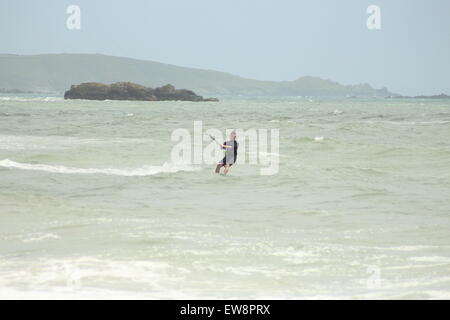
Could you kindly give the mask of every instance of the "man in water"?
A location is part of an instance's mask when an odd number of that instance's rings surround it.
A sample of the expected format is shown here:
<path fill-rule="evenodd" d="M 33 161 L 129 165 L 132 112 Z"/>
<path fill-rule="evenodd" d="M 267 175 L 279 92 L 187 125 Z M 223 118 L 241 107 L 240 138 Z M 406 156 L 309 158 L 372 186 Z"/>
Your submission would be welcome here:
<path fill-rule="evenodd" d="M 226 176 L 229 171 L 231 166 L 236 162 L 237 158 L 237 150 L 239 145 L 237 141 L 236 140 L 236 133 L 234 130 L 230 135 L 230 140 L 225 142 L 224 143 L 220 145 L 225 152 L 225 156 L 224 157 L 217 165 L 215 171 L 215 173 L 220 173 L 221 168 L 224 167 L 224 176 L 225 174 Z"/>

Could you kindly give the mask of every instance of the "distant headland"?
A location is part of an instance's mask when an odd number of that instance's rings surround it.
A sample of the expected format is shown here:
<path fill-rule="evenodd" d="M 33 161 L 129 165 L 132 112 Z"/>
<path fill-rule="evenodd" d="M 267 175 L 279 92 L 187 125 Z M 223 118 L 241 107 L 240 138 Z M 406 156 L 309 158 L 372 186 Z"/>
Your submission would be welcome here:
<path fill-rule="evenodd" d="M 443 94 L 435 95 L 428 95 L 410 96 L 404 96 L 400 95 L 396 96 L 389 96 L 386 98 L 404 99 L 450 99 L 450 95 L 449 95 L 442 93 Z"/>
<path fill-rule="evenodd" d="M 385 88 L 376 89 L 368 84 L 362 84 L 344 85 L 333 81 L 310 76 L 304 76 L 292 81 L 265 81 L 245 78 L 223 72 L 183 67 L 150 61 L 146 61 L 127 58 L 93 54 L 62 54 L 22 55 L 0 54 L 0 88 L 28 91 L 51 92 L 62 94 L 72 85 L 89 82 L 108 83 L 127 81 L 140 84 L 147 87 L 154 88 L 170 83 L 177 88 L 187 88 L 202 96 L 245 97 L 343 97 L 371 97 L 381 98 L 396 95 Z"/>
<path fill-rule="evenodd" d="M 71 86 L 70 90 L 66 91 L 64 95 L 64 99 L 76 99 L 99 100 L 127 100 L 150 101 L 192 101 L 196 102 L 205 101 L 219 101 L 215 98 L 209 98 L 205 99 L 201 96 L 197 95 L 193 91 L 184 89 L 176 89 L 173 85 L 169 84 L 154 89 L 130 82 L 119 82 L 109 85 L 101 83 L 90 82 L 89 82 Z"/>

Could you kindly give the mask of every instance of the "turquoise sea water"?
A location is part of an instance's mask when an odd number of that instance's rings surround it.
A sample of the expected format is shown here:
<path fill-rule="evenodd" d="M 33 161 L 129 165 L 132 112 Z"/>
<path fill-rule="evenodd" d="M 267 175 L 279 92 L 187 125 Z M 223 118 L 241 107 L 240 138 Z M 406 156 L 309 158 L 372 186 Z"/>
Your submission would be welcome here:
<path fill-rule="evenodd" d="M 417 100 L 355 100 L 277 99 L 226 100 L 216 103 L 98 101 L 65 101 L 59 98 L 1 97 L 0 102 L 0 298 L 365 298 L 450 298 L 450 102 Z M 194 121 L 202 120 L 204 129 L 280 129 L 279 152 L 268 156 L 279 160 L 279 173 L 271 176 L 260 175 L 260 166 L 241 163 L 232 168 L 230 176 L 224 177 L 213 174 L 214 164 L 176 166 L 171 163 L 171 133 L 178 128 L 193 130 Z"/>

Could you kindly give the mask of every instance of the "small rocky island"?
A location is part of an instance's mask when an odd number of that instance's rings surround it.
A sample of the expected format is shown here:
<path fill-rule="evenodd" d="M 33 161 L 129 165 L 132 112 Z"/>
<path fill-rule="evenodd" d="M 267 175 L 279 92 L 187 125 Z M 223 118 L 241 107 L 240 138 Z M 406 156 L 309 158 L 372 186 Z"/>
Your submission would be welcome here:
<path fill-rule="evenodd" d="M 70 89 L 64 93 L 64 99 L 76 99 L 99 100 L 122 100 L 155 101 L 200 101 L 219 101 L 215 98 L 209 98 L 205 99 L 201 96 L 195 94 L 193 91 L 184 89 L 176 89 L 173 85 L 169 84 L 155 89 L 129 82 L 118 82 L 110 85 L 92 82 L 78 84 L 76 85 L 72 85 Z"/>

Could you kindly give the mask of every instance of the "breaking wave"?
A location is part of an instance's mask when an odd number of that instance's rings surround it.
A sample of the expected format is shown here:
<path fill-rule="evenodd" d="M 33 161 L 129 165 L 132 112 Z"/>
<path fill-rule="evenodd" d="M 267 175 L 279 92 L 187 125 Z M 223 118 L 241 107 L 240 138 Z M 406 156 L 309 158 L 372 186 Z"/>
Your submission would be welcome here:
<path fill-rule="evenodd" d="M 30 102 L 28 101 L 35 102 L 52 102 L 63 101 L 65 100 L 61 97 L 26 97 L 12 96 L 4 97 L 6 96 L 1 96 L 0 99 L 0 101 L 9 101 L 26 102 Z"/>
<path fill-rule="evenodd" d="M 164 173 L 175 173 L 181 171 L 196 171 L 200 169 L 187 165 L 172 165 L 167 162 L 160 166 L 152 166 L 146 165 L 139 168 L 129 169 L 125 168 L 121 169 L 115 168 L 85 168 L 69 167 L 57 165 L 35 164 L 17 162 L 7 159 L 0 161 L 0 167 L 25 170 L 41 171 L 64 174 L 100 174 L 124 176 L 149 176 Z"/>

